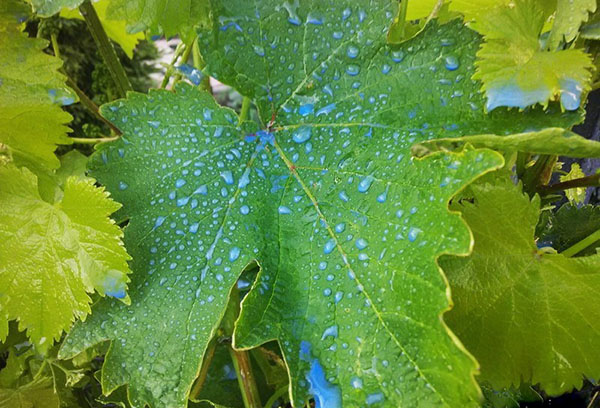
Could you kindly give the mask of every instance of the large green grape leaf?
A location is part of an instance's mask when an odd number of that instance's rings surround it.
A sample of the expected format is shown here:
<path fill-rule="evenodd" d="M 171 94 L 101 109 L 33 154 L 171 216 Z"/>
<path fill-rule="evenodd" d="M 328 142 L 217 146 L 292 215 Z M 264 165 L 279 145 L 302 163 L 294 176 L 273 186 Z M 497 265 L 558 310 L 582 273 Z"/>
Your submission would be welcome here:
<path fill-rule="evenodd" d="M 234 340 L 236 347 L 247 348 L 278 339 L 289 368 L 295 407 L 314 393 L 322 406 L 379 404 L 383 406 L 414 405 L 476 406 L 479 394 L 472 377 L 475 366 L 439 319 L 449 305 L 447 287 L 434 259 L 441 253 L 467 253 L 471 237 L 459 218 L 447 212 L 447 202 L 454 193 L 478 175 L 501 164 L 500 156 L 488 150 L 433 155 L 426 160 L 411 160 L 409 146 L 429 138 L 491 132 L 499 134 L 552 125 L 569 126 L 580 115 L 560 112 L 556 106 L 519 113 L 500 109 L 486 116 L 477 83 L 469 80 L 480 37 L 460 24 L 432 25 L 414 40 L 393 48 L 386 46 L 385 29 L 398 4 L 394 1 L 375 1 L 353 1 L 251 4 L 244 2 L 213 3 L 213 30 L 201 32 L 199 43 L 208 65 L 207 71 L 254 98 L 265 126 L 243 123 L 228 109 L 218 107 L 210 96 L 184 84 L 171 91 L 152 91 L 147 95 L 136 94 L 103 108 L 103 114 L 124 132 L 120 141 L 103 145 L 92 160 L 92 172 L 122 204 L 129 219 L 125 240 L 134 260 L 130 308 L 110 300 L 100 301 L 88 321 L 74 327 L 60 352 L 65 358 L 101 341 L 112 340 L 101 379 L 106 393 L 127 382 L 133 405 L 183 406 L 205 350 L 223 315 L 229 292 L 244 267 L 256 259 L 263 269 L 244 303 Z"/>
<path fill-rule="evenodd" d="M 72 117 L 61 109 L 61 105 L 73 103 L 76 96 L 64 86 L 65 77 L 56 71 L 62 66 L 61 60 L 41 52 L 47 45 L 47 41 L 40 39 L 29 39 L 25 33 L 20 32 L 22 14 L 17 13 L 12 1 L 3 1 L 0 5 L 0 83 L 0 144 L 8 145 L 8 150 L 17 164 L 27 164 L 37 168 L 42 167 L 53 169 L 59 167 L 59 162 L 54 153 L 57 145 L 72 143 L 66 134 L 69 130 L 66 125 Z"/>
<path fill-rule="evenodd" d="M 128 268 L 127 263 L 128 256 L 121 242 L 122 231 L 107 217 L 121 206 L 110 199 L 102 189 L 96 188 L 91 180 L 80 180 L 75 177 L 67 179 L 62 200 L 53 204 L 43 201 L 39 195 L 36 176 L 25 168 L 19 169 L 12 165 L 0 167 L 0 239 L 3 243 L 0 247 L 0 309 L 9 320 L 18 319 L 20 331 L 26 329 L 31 341 L 43 351 L 77 318 L 84 318 L 90 311 L 90 298 L 87 293 L 95 290 L 102 295 L 109 295 L 128 300 L 125 292 Z"/>
<path fill-rule="evenodd" d="M 449 280 L 455 306 L 446 316 L 448 323 L 481 364 L 481 379 L 489 382 L 497 389 L 519 385 L 521 381 L 540 385 L 552 396 L 582 385 L 584 375 L 597 379 L 600 374 L 600 312 L 597 306 L 597 298 L 600 291 L 600 255 L 574 258 L 538 250 L 534 241 L 534 232 L 540 213 L 540 204 L 537 195 L 532 201 L 506 176 L 505 180 L 473 185 L 463 196 L 466 200 L 456 200 L 452 208 L 461 212 L 474 234 L 474 246 L 472 256 L 466 257 L 442 256 L 439 261 Z"/>

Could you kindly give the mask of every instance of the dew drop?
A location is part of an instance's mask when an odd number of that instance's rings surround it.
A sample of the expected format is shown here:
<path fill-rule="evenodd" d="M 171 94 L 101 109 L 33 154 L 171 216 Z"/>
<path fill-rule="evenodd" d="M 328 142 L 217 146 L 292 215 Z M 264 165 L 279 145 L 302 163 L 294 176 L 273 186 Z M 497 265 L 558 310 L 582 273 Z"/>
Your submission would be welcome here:
<path fill-rule="evenodd" d="M 361 180 L 358 185 L 358 191 L 362 193 L 367 193 L 370 188 L 374 179 L 372 176 L 367 176 Z"/>
<path fill-rule="evenodd" d="M 454 71 L 458 69 L 460 64 L 459 63 L 458 59 L 454 56 L 447 56 L 445 59 L 445 68 L 450 71 Z"/>

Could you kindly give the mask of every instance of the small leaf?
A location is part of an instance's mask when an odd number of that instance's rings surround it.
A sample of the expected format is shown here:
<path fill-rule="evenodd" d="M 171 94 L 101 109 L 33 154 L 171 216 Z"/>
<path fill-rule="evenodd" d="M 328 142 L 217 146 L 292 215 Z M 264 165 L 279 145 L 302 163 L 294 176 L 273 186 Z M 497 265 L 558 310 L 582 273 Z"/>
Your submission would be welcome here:
<path fill-rule="evenodd" d="M 550 100 L 560 100 L 563 107 L 568 110 L 575 110 L 580 107 L 582 94 L 589 90 L 593 65 L 589 55 L 578 49 L 570 49 L 551 52 L 542 50 L 539 44 L 539 39 L 545 20 L 543 9 L 538 5 L 537 0 L 516 0 L 513 7 L 497 7 L 480 19 L 477 26 L 485 35 L 486 40 L 477 55 L 477 71 L 473 78 L 481 80 L 488 99 L 487 107 L 490 111 L 500 106 L 517 107 L 522 108 L 539 103 L 545 105 Z"/>
<path fill-rule="evenodd" d="M 595 12 L 597 7 L 597 0 L 557 0 L 557 7 L 554 22 L 547 46 L 549 50 L 556 50 L 559 45 L 563 42 L 568 43 L 572 41 L 577 37 L 580 26 L 588 20 L 589 14 Z"/>
<path fill-rule="evenodd" d="M 168 38 L 179 34 L 187 43 L 195 38 L 194 28 L 198 26 L 205 26 L 209 25 L 210 2 L 206 0 L 161 0 L 157 1 L 147 0 L 110 0 L 107 12 L 108 19 L 127 21 L 127 31 L 133 34 L 147 30 L 162 33 Z"/>
<path fill-rule="evenodd" d="M 44 350 L 68 328 L 76 317 L 83 318 L 90 310 L 88 293 L 97 290 L 100 294 L 119 297 L 127 301 L 125 293 L 128 269 L 126 261 L 128 257 L 120 241 L 121 230 L 107 217 L 120 206 L 109 199 L 107 194 L 101 189 L 94 187 L 93 182 L 72 177 L 67 180 L 62 201 L 53 204 L 43 201 L 39 195 L 36 177 L 25 168 L 20 170 L 11 165 L 0 168 L 0 205 L 3 210 L 0 216 L 0 240 L 4 243 L 0 248 L 0 285 L 2 292 L 0 299 L 0 310 L 7 314 L 9 319 L 19 319 L 21 331 L 25 329 L 34 344 Z"/>
<path fill-rule="evenodd" d="M 584 202 L 586 195 L 586 187 L 581 187 L 579 188 L 574 188 L 565 190 L 566 198 L 571 202 L 575 204 L 581 204 Z M 585 177 L 585 175 L 578 163 L 573 163 L 571 166 L 571 170 L 565 175 L 560 175 L 560 181 L 563 182 Z M 600 156 L 598 154 L 596 157 Z"/>
<path fill-rule="evenodd" d="M 600 229 L 600 207 L 589 205 L 579 207 L 569 204 L 565 204 L 549 217 L 543 225 L 538 226 L 537 234 L 540 238 L 541 245 L 550 246 L 561 252 L 567 249 Z M 596 253 L 596 248 L 600 245 L 600 241 L 577 255 L 592 255 Z"/>
<path fill-rule="evenodd" d="M 493 184 L 481 182 L 471 186 L 462 196 L 474 201 L 454 199 L 452 208 L 460 211 L 472 230 L 475 241 L 472 255 L 465 258 L 446 256 L 440 257 L 440 263 L 449 279 L 455 306 L 446 316 L 447 322 L 481 364 L 481 381 L 487 381 L 496 389 L 518 385 L 522 382 L 540 385 L 551 396 L 582 386 L 583 375 L 596 379 L 600 374 L 600 350 L 596 346 L 600 341 L 600 312 L 597 306 L 597 295 L 600 291 L 600 255 L 571 258 L 558 254 L 539 251 L 534 241 L 534 230 L 540 214 L 539 199 L 537 195 L 532 201 L 506 176 L 503 183 L 497 181 Z"/>
<path fill-rule="evenodd" d="M 0 65 L 0 144 L 5 144 L 16 164 L 29 166 L 33 169 L 45 168 L 54 169 L 60 165 L 53 152 L 59 144 L 70 144 L 71 140 L 65 134 L 70 130 L 65 125 L 71 120 L 71 116 L 62 110 L 60 106 L 75 103 L 76 97 L 64 84 L 65 77 L 56 71 L 62 66 L 62 61 L 41 51 L 47 47 L 47 41 L 40 39 L 29 39 L 25 33 L 20 32 L 21 13 L 16 15 L 11 11 L 11 1 L 3 1 L 0 7 L 0 54 L 2 58 Z"/>

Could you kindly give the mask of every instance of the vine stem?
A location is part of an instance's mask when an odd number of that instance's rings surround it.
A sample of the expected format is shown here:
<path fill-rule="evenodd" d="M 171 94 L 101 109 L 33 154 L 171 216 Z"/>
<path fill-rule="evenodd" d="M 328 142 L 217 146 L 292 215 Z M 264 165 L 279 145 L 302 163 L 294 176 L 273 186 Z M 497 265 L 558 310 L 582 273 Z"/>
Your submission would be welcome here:
<path fill-rule="evenodd" d="M 398 15 L 398 21 L 400 28 L 401 38 L 403 38 L 405 29 L 406 21 L 408 6 L 408 0 L 401 0 L 400 5 L 400 7 Z"/>
<path fill-rule="evenodd" d="M 199 70 L 202 71 L 206 65 L 201 55 L 198 42 L 198 35 L 193 44 L 193 50 L 192 54 L 194 67 Z M 210 77 L 205 74 L 201 81 L 200 87 L 210 93 L 212 93 L 210 82 Z"/>
<path fill-rule="evenodd" d="M 275 392 L 270 398 L 264 406 L 264 408 L 271 408 L 276 401 L 281 397 L 285 395 L 288 390 L 288 385 L 286 385 L 281 387 L 277 390 Z"/>
<path fill-rule="evenodd" d="M 242 124 L 247 118 L 249 111 L 251 101 L 249 97 L 244 96 L 242 101 L 242 105 L 238 123 L 238 126 Z"/>
<path fill-rule="evenodd" d="M 563 255 L 566 257 L 571 257 L 577 254 L 591 245 L 600 240 L 600 229 L 590 235 L 584 239 L 578 242 L 561 253 Z"/>
<path fill-rule="evenodd" d="M 125 97 L 127 92 L 133 90 L 122 65 L 117 57 L 115 50 L 106 33 L 94 8 L 93 4 L 89 0 L 85 0 L 81 5 L 79 9 L 86 22 L 99 51 L 103 58 L 116 85 L 121 97 Z"/>
<path fill-rule="evenodd" d="M 161 89 L 165 89 L 168 83 L 173 72 L 173 68 L 175 64 L 183 52 L 184 52 L 185 44 L 182 42 L 177 45 L 173 57 L 171 61 L 168 65 L 164 76 L 160 86 Z"/>
<path fill-rule="evenodd" d="M 553 192 L 576 188 L 597 186 L 600 185 L 600 173 L 594 175 L 588 176 L 554 184 L 549 186 L 544 186 L 540 188 L 545 192 Z"/>
<path fill-rule="evenodd" d="M 258 389 L 254 378 L 250 360 L 250 354 L 246 351 L 235 350 L 230 346 L 229 351 L 237 374 L 238 382 L 243 398 L 245 408 L 262 408 L 259 395 Z"/>
<path fill-rule="evenodd" d="M 66 83 L 77 95 L 80 101 L 84 107 L 98 119 L 108 125 L 115 134 L 121 135 L 121 131 L 109 121 L 100 114 L 98 106 L 81 90 L 73 79 L 69 77 L 62 67 L 60 71 L 66 78 Z M 51 36 L 51 42 L 54 54 L 56 58 L 61 58 L 61 56 L 56 34 L 54 32 Z"/>
<path fill-rule="evenodd" d="M 87 144 L 93 144 L 118 140 L 120 136 L 113 136 L 115 137 L 95 138 L 90 138 L 70 137 L 70 138 L 74 143 Z"/>
<path fill-rule="evenodd" d="M 242 396 L 245 408 L 262 408 L 260 397 L 253 372 L 249 352 L 244 350 L 235 350 L 231 344 L 228 348 L 237 376 L 239 386 Z M 222 324 L 223 331 L 227 337 L 232 337 L 234 332 L 235 322 L 240 313 L 240 300 L 239 291 L 235 285 L 230 294 L 229 302 Z"/>

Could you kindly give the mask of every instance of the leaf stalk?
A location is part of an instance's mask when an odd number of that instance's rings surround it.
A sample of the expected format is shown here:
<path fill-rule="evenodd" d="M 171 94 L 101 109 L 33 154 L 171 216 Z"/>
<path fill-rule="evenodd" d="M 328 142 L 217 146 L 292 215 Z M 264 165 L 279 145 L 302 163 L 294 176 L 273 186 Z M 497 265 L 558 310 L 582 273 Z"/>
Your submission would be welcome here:
<path fill-rule="evenodd" d="M 111 75 L 116 85 L 121 97 L 125 97 L 127 92 L 133 90 L 125 71 L 116 54 L 115 50 L 106 33 L 92 3 L 88 0 L 81 4 L 79 10 L 84 18 L 101 55 L 104 60 Z"/>

